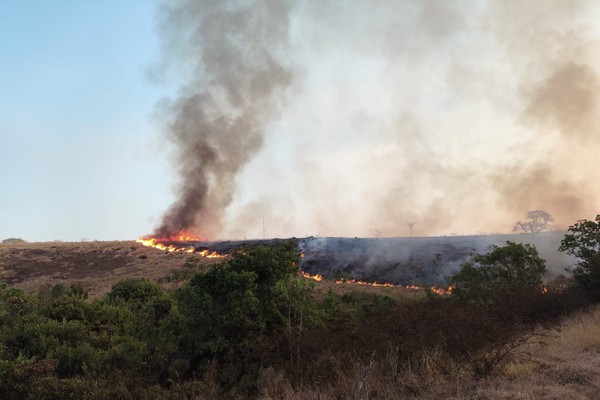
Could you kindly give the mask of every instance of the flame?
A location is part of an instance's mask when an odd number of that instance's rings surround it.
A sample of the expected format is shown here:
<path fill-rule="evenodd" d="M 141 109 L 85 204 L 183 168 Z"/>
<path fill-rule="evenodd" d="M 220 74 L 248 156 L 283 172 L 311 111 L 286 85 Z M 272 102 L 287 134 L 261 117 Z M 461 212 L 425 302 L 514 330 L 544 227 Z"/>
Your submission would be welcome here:
<path fill-rule="evenodd" d="M 173 244 L 165 244 L 160 242 L 165 241 L 171 241 L 159 238 L 149 238 L 141 238 L 135 241 L 145 246 L 156 248 L 164 251 L 173 252 L 187 252 L 192 253 L 195 251 L 195 247 L 193 245 L 189 245 L 177 246 Z"/>
<path fill-rule="evenodd" d="M 398 285 L 390 283 L 385 283 L 369 282 L 352 279 L 338 279 L 334 281 L 337 284 L 351 284 L 368 286 L 375 287 L 401 287 L 410 290 L 415 290 L 417 291 L 424 290 L 424 287 L 413 285 Z M 449 286 L 448 288 L 441 288 L 433 286 L 431 289 L 433 292 L 439 295 L 450 295 L 452 292 L 453 286 Z M 305 278 L 314 280 L 319 282 L 324 280 L 323 275 L 319 274 L 312 275 L 304 271 L 300 271 L 302 276 Z"/>
<path fill-rule="evenodd" d="M 345 283 L 353 284 L 370 286 L 379 287 L 387 287 L 402 286 L 400 285 L 396 285 L 389 283 L 382 283 L 368 282 L 352 279 L 339 279 L 335 281 L 338 284 L 347 284 Z"/>
<path fill-rule="evenodd" d="M 181 252 L 196 253 L 204 257 L 211 258 L 223 258 L 225 255 L 220 254 L 215 251 L 211 252 L 208 250 L 204 250 L 196 252 L 196 249 L 194 245 L 186 242 L 203 240 L 203 238 L 188 231 L 182 229 L 179 233 L 165 237 L 158 238 L 149 236 L 139 238 L 136 242 L 140 243 L 145 246 L 156 248 L 160 250 L 171 252 Z"/>
<path fill-rule="evenodd" d="M 452 293 L 454 286 L 450 285 L 452 286 L 448 286 L 448 288 L 439 288 L 434 286 L 430 288 L 431 291 L 439 295 L 448 295 L 452 294 Z"/>
<path fill-rule="evenodd" d="M 216 251 L 210 252 L 208 251 L 210 250 L 203 250 L 196 253 L 207 258 L 221 258 L 225 257 L 225 255 L 217 253 Z"/>
<path fill-rule="evenodd" d="M 303 271 L 301 271 L 301 275 L 306 278 L 311 279 L 318 281 L 322 281 L 323 280 L 323 276 L 320 274 L 312 275 Z"/>
<path fill-rule="evenodd" d="M 543 294 L 547 294 L 548 292 L 548 288 L 546 286 L 542 286 L 541 293 Z"/>
<path fill-rule="evenodd" d="M 201 241 L 205 239 L 189 231 L 182 229 L 177 234 L 173 234 L 169 236 L 157 238 L 150 237 L 152 236 L 143 237 L 139 240 L 154 240 L 158 242 L 166 242 L 189 241 Z"/>

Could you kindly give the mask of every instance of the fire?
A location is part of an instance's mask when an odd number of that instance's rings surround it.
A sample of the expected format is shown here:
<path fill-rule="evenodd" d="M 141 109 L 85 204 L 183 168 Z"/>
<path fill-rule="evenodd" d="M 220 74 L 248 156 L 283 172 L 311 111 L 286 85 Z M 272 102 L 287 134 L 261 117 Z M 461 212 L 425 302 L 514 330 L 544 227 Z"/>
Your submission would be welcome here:
<path fill-rule="evenodd" d="M 318 281 L 322 281 L 323 280 L 323 276 L 320 274 L 312 275 L 303 271 L 301 271 L 301 275 L 306 278 L 311 279 Z"/>
<path fill-rule="evenodd" d="M 364 285 L 378 287 L 390 287 L 399 286 L 401 285 L 396 285 L 389 283 L 382 283 L 368 282 L 352 279 L 339 279 L 335 281 L 338 284 L 344 284 L 348 283 L 351 284 Z"/>
<path fill-rule="evenodd" d="M 368 286 L 375 287 L 401 287 L 405 289 L 419 291 L 424 289 L 424 287 L 413 285 L 398 285 L 390 283 L 386 283 L 368 282 L 359 280 L 351 279 L 338 279 L 334 281 L 337 284 L 351 284 Z M 439 295 L 451 295 L 453 287 L 451 285 L 447 288 L 440 288 L 435 286 L 430 288 L 433 292 Z M 323 275 L 319 274 L 313 275 L 301 270 L 301 275 L 305 278 L 314 280 L 319 282 L 324 280 Z"/>
<path fill-rule="evenodd" d="M 449 295 L 452 293 L 453 287 L 454 286 L 450 286 L 446 289 L 442 288 L 435 287 L 435 286 L 430 288 L 432 292 L 433 292 L 439 295 Z"/>
<path fill-rule="evenodd" d="M 164 239 L 160 238 L 151 238 L 145 237 L 147 238 L 141 238 L 135 241 L 145 246 L 156 248 L 164 251 L 173 252 L 189 252 L 191 253 L 195 251 L 195 247 L 192 245 L 186 245 L 180 246 L 182 245 L 166 244 L 161 242 L 170 242 L 171 240 Z"/>
<path fill-rule="evenodd" d="M 225 255 L 217 253 L 216 251 L 210 252 L 208 251 L 210 250 L 204 250 L 197 252 L 200 255 L 207 258 L 221 258 L 225 257 Z"/>
<path fill-rule="evenodd" d="M 160 243 L 155 239 L 141 239 L 136 241 L 146 246 L 153 247 L 164 251 L 173 252 L 187 252 L 191 253 L 195 250 L 193 246 L 187 246 L 183 247 L 172 245 L 174 244 L 167 245 Z"/>
<path fill-rule="evenodd" d="M 195 252 L 204 257 L 211 258 L 221 258 L 226 256 L 220 254 L 215 251 L 211 252 L 208 250 L 204 250 L 196 252 L 196 249 L 194 245 L 186 242 L 200 241 L 203 240 L 201 237 L 190 232 L 182 229 L 179 233 L 166 237 L 157 238 L 148 236 L 141 238 L 135 241 L 145 246 L 156 248 L 160 250 L 171 252 L 184 252 L 193 253 Z"/>

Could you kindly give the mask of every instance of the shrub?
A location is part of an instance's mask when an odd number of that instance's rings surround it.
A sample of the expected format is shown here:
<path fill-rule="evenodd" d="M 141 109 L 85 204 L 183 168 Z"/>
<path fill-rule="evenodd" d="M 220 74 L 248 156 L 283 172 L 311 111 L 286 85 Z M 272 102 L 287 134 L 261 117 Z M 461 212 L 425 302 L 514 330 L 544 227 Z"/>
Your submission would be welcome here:
<path fill-rule="evenodd" d="M 568 232 L 560 243 L 559 251 L 563 251 L 578 258 L 577 264 L 572 271 L 576 285 L 583 290 L 596 301 L 600 300 L 600 214 L 597 214 L 595 221 L 583 220 L 578 221 L 575 225 L 570 226 Z"/>
<path fill-rule="evenodd" d="M 490 253 L 483 255 L 476 255 L 471 262 L 463 264 L 461 270 L 451 278 L 452 292 L 452 297 L 463 300 L 492 303 L 512 293 L 522 291 L 539 290 L 542 283 L 542 275 L 546 272 L 545 261 L 541 259 L 535 247 L 528 244 L 520 244 L 508 241 L 504 247 L 495 246 Z"/>

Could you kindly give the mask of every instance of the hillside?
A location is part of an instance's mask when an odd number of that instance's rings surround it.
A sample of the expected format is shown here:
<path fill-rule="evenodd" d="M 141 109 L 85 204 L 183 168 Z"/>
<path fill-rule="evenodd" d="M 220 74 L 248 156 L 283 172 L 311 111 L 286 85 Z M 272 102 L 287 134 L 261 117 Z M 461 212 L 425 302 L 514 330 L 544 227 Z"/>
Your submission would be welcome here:
<path fill-rule="evenodd" d="M 374 399 L 416 398 L 428 399 L 594 399 L 600 388 L 600 309 L 596 307 L 580 311 L 560 321 L 558 307 L 570 308 L 568 297 L 538 295 L 531 298 L 532 302 L 519 302 L 494 311 L 501 321 L 490 320 L 486 308 L 463 307 L 452 302 L 411 302 L 408 298 L 424 298 L 422 290 L 399 287 L 384 287 L 310 280 L 316 287 L 313 318 L 323 318 L 321 323 L 302 329 L 302 321 L 295 336 L 275 335 L 251 348 L 259 359 L 267 359 L 274 367 L 260 369 L 256 383 L 257 399 L 285 399 L 316 398 L 319 392 L 321 399 L 352 398 L 365 366 L 369 364 L 368 397 Z M 55 284 L 82 283 L 93 299 L 102 297 L 118 282 L 127 278 L 144 277 L 156 282 L 165 289 L 181 284 L 199 270 L 206 270 L 220 260 L 183 252 L 170 253 L 128 241 L 107 242 L 54 243 L 13 243 L 0 245 L 0 280 L 48 299 Z M 95 302 L 68 296 L 50 299 L 35 306 L 47 310 L 37 314 L 48 331 L 27 330 L 27 335 L 57 335 L 55 325 L 61 323 L 81 330 L 77 343 L 89 340 L 90 345 L 78 344 L 87 353 L 81 355 L 97 362 L 97 371 L 104 371 L 103 363 L 112 362 L 113 358 L 128 360 L 136 355 L 126 356 L 118 350 L 119 340 L 129 340 L 147 328 L 144 314 L 124 325 L 115 349 L 101 347 L 96 329 L 103 325 L 94 319 L 118 308 L 129 307 L 126 303 Z M 549 321 L 523 344 L 508 333 L 508 343 L 520 344 L 504 366 L 483 379 L 475 379 L 463 362 L 448 360 L 441 345 L 449 338 L 469 347 L 475 331 L 492 329 L 491 344 L 506 324 L 502 312 L 545 322 L 530 309 L 546 313 Z M 46 390 L 46 380 L 63 379 L 61 367 L 65 362 L 57 349 L 41 360 L 16 360 L 10 376 L 19 377 L 21 363 L 30 362 L 36 385 Z M 180 398 L 187 389 L 199 394 L 214 393 L 217 378 L 208 374 L 202 382 L 179 382 L 170 389 L 165 382 L 151 398 Z M 396 243 L 395 249 L 443 248 L 435 238 L 414 240 L 406 239 L 382 240 L 378 243 Z M 321 254 L 332 254 L 331 247 L 348 252 L 351 241 L 377 243 L 372 239 L 328 239 L 330 248 Z M 7 296 L 4 304 L 18 316 L 17 308 L 37 304 L 33 298 Z M 61 307 L 71 301 L 85 311 L 84 322 L 66 320 L 60 315 L 72 309 Z M 78 369 L 68 373 L 62 384 L 71 385 L 93 378 Z M 177 302 L 184 311 L 189 297 L 171 297 L 171 292 L 158 293 L 164 301 Z M 162 349 L 183 362 L 187 354 L 185 349 Z M 147 372 L 139 372 L 126 382 L 131 391 L 137 390 L 137 380 Z M 146 310 L 137 305 L 128 311 L 130 319 Z M 4 332 L 13 341 L 20 337 L 20 328 Z M 288 355 L 288 339 L 297 344 L 297 355 Z M 170 332 L 184 344 L 186 329 Z M 474 241 L 471 237 L 454 239 L 456 243 L 467 246 Z M 27 343 L 33 355 L 37 339 Z M 146 342 L 153 335 L 136 338 Z M 115 374 L 120 373 L 119 364 L 114 364 Z M 84 332 L 83 327 L 89 325 L 95 328 Z M 135 351 L 144 355 L 144 346 Z M 421 250 L 423 257 L 431 256 Z M 305 360 L 299 365 L 294 360 Z M 212 306 L 220 307 L 220 301 Z"/>
<path fill-rule="evenodd" d="M 48 292 L 55 284 L 69 284 L 73 282 L 80 282 L 88 289 L 91 296 L 97 297 L 107 293 L 116 282 L 125 278 L 144 277 L 154 280 L 161 280 L 184 265 L 190 254 L 181 252 L 168 252 L 146 247 L 134 241 L 108 241 L 104 242 L 60 242 L 0 244 L 0 280 L 32 292 Z M 208 265 L 215 262 L 215 260 L 197 256 L 193 256 L 199 264 Z"/>

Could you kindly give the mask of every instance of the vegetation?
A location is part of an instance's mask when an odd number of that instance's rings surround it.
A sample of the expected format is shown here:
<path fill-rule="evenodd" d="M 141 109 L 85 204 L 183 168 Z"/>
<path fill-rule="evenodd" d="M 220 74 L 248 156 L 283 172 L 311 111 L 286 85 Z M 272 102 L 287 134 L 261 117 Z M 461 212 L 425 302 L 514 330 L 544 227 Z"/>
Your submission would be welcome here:
<path fill-rule="evenodd" d="M 299 273 L 297 244 L 291 242 L 275 247 L 243 248 L 207 271 L 198 271 L 189 258 L 183 270 L 195 272 L 192 277 L 182 275 L 180 287 L 167 291 L 149 279 L 128 279 L 115 284 L 106 296 L 91 300 L 82 285 L 55 286 L 46 300 L 5 284 L 0 284 L 0 398 L 47 399 L 106 399 L 319 398 L 478 398 L 455 381 L 462 378 L 474 383 L 508 372 L 521 355 L 530 354 L 534 345 L 549 339 L 544 327 L 554 326 L 566 315 L 589 303 L 577 290 L 565 289 L 562 283 L 546 293 L 539 289 L 545 266 L 534 247 L 509 242 L 487 254 L 475 256 L 452 280 L 455 287 L 452 295 L 400 300 L 381 293 L 356 290 L 338 294 L 331 291 L 320 293 Z M 580 249 L 581 243 L 567 235 L 564 249 Z M 594 382 L 576 371 L 572 374 L 589 386 Z M 570 234 L 579 238 L 576 224 Z M 438 396 L 435 387 L 448 389 Z"/>
<path fill-rule="evenodd" d="M 559 250 L 575 256 L 578 258 L 577 264 L 572 271 L 576 284 L 596 300 L 600 300 L 600 214 L 597 214 L 595 221 L 581 220 L 569 227 L 568 232 L 565 236 L 560 245 Z"/>
<path fill-rule="evenodd" d="M 5 244 L 11 244 L 26 243 L 26 241 L 24 239 L 12 237 L 10 238 L 5 239 L 0 243 Z"/>
<path fill-rule="evenodd" d="M 526 216 L 523 220 L 517 222 L 513 228 L 513 231 L 517 232 L 519 231 L 525 233 L 531 233 L 532 235 L 543 231 L 549 229 L 550 223 L 554 221 L 554 218 L 550 214 L 545 211 L 541 210 L 534 210 L 528 212 Z"/>
<path fill-rule="evenodd" d="M 542 276 L 546 272 L 545 261 L 539 257 L 537 250 L 534 246 L 507 241 L 505 246 L 494 246 L 493 251 L 487 254 L 474 256 L 471 262 L 463 264 L 461 269 L 451 280 L 453 297 L 464 300 L 484 302 L 490 303 L 520 291 L 541 290 Z"/>

